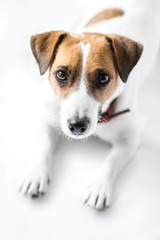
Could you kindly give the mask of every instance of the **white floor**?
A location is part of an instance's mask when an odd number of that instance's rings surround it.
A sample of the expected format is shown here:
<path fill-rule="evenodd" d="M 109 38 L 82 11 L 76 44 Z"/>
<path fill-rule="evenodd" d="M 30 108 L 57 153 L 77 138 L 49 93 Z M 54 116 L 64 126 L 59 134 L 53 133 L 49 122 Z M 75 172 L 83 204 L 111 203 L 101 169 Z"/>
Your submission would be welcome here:
<path fill-rule="evenodd" d="M 144 140 L 142 146 L 132 162 L 127 166 L 119 177 L 115 188 L 112 205 L 109 209 L 99 212 L 91 209 L 83 204 L 82 195 L 89 178 L 96 170 L 101 163 L 108 152 L 108 148 L 105 143 L 101 142 L 97 139 L 91 139 L 87 142 L 74 142 L 70 143 L 63 140 L 60 147 L 57 151 L 53 165 L 53 177 L 47 193 L 43 198 L 33 200 L 27 199 L 18 194 L 18 188 L 29 167 L 32 165 L 28 157 L 30 153 L 26 138 L 27 134 L 27 121 L 31 120 L 23 121 L 26 118 L 21 116 L 25 111 L 25 98 L 27 95 L 25 86 L 30 84 L 33 78 L 39 78 L 38 68 L 31 68 L 35 63 L 31 55 L 29 48 L 29 36 L 37 32 L 43 32 L 47 30 L 58 29 L 64 29 L 68 24 L 72 22 L 71 14 L 76 16 L 75 9 L 80 9 L 83 7 L 76 1 L 60 1 L 61 7 L 57 2 L 51 1 L 6 1 L 0 3 L 1 47 L 0 68 L 1 66 L 0 91 L 0 188 L 0 239 L 7 240 L 39 240 L 50 239 L 62 240 L 67 239 L 86 240 L 90 239 L 113 240 L 121 239 L 126 240 L 160 240 L 160 129 L 159 125 L 160 121 L 160 68 L 156 65 L 143 88 L 141 92 L 141 97 L 140 106 L 146 121 Z M 14 88 L 19 88 L 20 91 L 18 96 L 14 95 Z M 23 103 L 23 109 L 18 106 Z M 31 93 L 29 91 L 28 100 Z"/>

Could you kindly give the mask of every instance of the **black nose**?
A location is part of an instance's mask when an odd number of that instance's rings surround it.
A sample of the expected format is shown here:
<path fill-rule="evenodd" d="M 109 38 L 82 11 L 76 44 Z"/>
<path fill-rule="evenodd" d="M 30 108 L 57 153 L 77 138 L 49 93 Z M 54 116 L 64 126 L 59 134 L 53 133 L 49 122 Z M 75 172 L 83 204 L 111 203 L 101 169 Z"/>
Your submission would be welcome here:
<path fill-rule="evenodd" d="M 76 135 L 80 135 L 84 133 L 88 127 L 89 123 L 89 121 L 87 117 L 80 119 L 79 118 L 69 119 L 68 122 L 68 127 L 72 133 Z"/>

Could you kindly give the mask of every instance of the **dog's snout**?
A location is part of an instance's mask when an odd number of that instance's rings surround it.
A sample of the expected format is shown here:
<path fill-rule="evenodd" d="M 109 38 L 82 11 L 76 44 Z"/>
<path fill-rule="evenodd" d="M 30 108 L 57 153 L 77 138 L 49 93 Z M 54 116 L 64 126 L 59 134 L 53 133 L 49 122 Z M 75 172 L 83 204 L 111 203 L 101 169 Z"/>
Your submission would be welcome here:
<path fill-rule="evenodd" d="M 87 130 L 89 123 L 89 121 L 87 117 L 81 119 L 77 118 L 69 119 L 68 122 L 68 127 L 70 130 L 74 135 L 81 135 Z"/>

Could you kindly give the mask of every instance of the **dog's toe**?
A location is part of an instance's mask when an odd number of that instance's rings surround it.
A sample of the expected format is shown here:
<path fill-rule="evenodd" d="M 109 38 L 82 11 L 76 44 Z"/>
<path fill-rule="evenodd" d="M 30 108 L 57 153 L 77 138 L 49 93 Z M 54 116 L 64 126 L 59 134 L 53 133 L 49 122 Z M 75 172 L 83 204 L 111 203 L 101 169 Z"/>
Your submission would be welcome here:
<path fill-rule="evenodd" d="M 96 193 L 91 193 L 91 194 L 87 202 L 87 206 L 88 205 L 94 208 L 96 205 L 98 197 Z"/>
<path fill-rule="evenodd" d="M 99 195 L 98 198 L 96 205 L 97 210 L 101 210 L 105 208 L 106 204 L 106 195 L 103 193 Z"/>
<path fill-rule="evenodd" d="M 28 193 L 28 195 L 32 197 L 33 198 L 34 198 L 38 197 L 39 193 L 39 183 L 37 182 L 31 182 L 30 186 L 27 193 Z"/>
<path fill-rule="evenodd" d="M 24 181 L 20 188 L 19 187 L 19 192 L 21 192 L 24 196 L 26 194 L 29 188 L 31 183 L 29 182 L 31 181 Z"/>

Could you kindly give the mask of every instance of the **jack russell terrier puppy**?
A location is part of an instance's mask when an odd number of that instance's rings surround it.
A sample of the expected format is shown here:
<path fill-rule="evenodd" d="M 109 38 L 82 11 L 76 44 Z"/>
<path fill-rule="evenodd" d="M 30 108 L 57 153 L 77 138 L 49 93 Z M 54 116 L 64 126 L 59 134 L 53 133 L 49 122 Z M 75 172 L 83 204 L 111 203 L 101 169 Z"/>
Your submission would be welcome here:
<path fill-rule="evenodd" d="M 36 147 L 37 165 L 24 181 L 20 189 L 23 194 L 33 197 L 38 197 L 46 192 L 46 188 L 50 178 L 50 168 L 53 154 L 57 146 L 59 137 L 57 128 L 62 130 L 65 135 L 75 139 L 84 139 L 93 134 L 97 136 L 101 139 L 112 144 L 112 149 L 87 189 L 84 201 L 90 206 L 99 210 L 109 206 L 111 201 L 113 186 L 118 174 L 128 161 L 134 156 L 141 142 L 141 130 L 139 126 L 139 118 L 137 115 L 137 96 L 139 87 L 150 72 L 156 58 L 160 42 L 160 35 L 157 25 L 157 16 L 153 9 L 156 11 L 153 1 L 137 1 L 137 4 L 133 6 L 126 3 L 125 7 L 104 9 L 98 13 L 87 22 L 82 30 L 75 33 L 71 33 L 63 31 L 53 31 L 35 35 L 31 37 L 31 48 L 34 56 L 39 66 L 40 72 L 43 75 L 49 68 L 49 83 L 44 90 L 46 94 L 45 104 L 40 119 L 41 125 L 37 134 L 38 143 Z"/>

